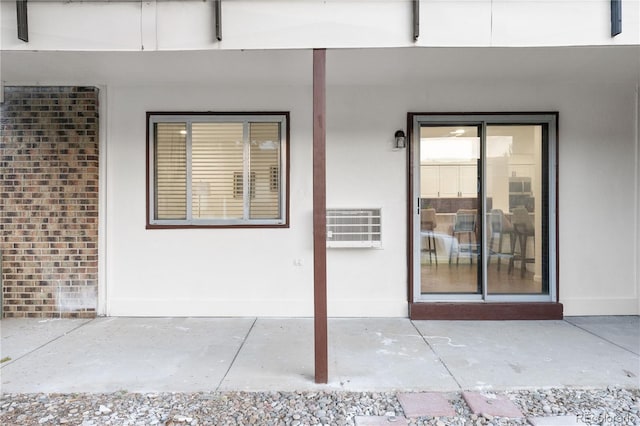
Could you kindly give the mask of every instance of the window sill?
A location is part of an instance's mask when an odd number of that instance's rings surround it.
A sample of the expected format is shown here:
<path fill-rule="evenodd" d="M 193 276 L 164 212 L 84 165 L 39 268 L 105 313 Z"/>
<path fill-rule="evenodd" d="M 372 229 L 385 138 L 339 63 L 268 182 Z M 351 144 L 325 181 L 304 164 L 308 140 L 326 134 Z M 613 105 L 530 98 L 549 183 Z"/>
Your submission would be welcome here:
<path fill-rule="evenodd" d="M 200 225 L 186 224 L 182 225 L 178 224 L 147 224 L 145 228 L 149 230 L 160 229 L 221 229 L 244 228 L 289 228 L 289 223 L 284 223 L 282 224 L 204 224 Z"/>

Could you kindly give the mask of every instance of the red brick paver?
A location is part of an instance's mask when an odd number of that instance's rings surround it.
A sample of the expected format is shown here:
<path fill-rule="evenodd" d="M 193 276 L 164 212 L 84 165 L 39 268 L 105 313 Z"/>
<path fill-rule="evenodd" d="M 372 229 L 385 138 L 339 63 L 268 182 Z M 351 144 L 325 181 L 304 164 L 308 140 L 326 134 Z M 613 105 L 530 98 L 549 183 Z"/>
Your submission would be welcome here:
<path fill-rule="evenodd" d="M 400 393 L 396 395 L 403 408 L 406 417 L 420 417 L 429 416 L 433 417 L 448 416 L 455 416 L 455 410 L 448 400 L 441 393 L 435 393 L 424 392 L 420 393 Z"/>
<path fill-rule="evenodd" d="M 505 396 L 490 394 L 485 394 L 477 392 L 462 392 L 463 399 L 464 399 L 473 413 L 481 415 L 485 414 L 493 416 L 517 418 L 523 417 L 523 415 L 516 405 Z"/>

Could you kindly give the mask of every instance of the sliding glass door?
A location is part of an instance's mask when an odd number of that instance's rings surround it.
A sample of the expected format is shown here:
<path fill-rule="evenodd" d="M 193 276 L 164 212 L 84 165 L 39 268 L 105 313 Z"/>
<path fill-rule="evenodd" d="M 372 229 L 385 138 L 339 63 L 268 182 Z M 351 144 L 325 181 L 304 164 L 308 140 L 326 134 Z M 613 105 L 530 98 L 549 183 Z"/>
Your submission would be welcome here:
<path fill-rule="evenodd" d="M 550 165 L 551 152 L 555 152 L 555 114 L 511 115 L 413 115 L 412 140 L 414 211 L 414 300 L 511 300 L 547 301 L 554 297 L 554 278 L 550 272 L 556 267 L 549 255 L 549 248 L 555 244 L 551 215 L 555 216 L 555 168 Z"/>

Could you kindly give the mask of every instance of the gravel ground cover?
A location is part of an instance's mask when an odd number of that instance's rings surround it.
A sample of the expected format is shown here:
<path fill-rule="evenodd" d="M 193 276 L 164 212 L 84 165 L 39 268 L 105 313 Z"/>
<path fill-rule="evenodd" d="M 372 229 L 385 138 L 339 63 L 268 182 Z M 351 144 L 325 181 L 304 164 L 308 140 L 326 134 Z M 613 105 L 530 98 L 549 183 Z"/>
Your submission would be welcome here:
<path fill-rule="evenodd" d="M 132 393 L 121 391 L 107 394 L 3 394 L 0 398 L 0 425 L 84 425 L 156 425 L 171 426 L 196 425 L 354 425 L 356 416 L 392 416 L 404 416 L 395 392 L 214 392 L 192 393 Z M 497 392 L 485 391 L 489 394 L 505 395 L 517 405 L 526 417 L 575 415 L 584 423 L 590 425 L 640 425 L 640 389 L 610 388 L 604 389 L 550 389 Z M 456 417 L 424 417 L 410 419 L 410 425 L 527 425 L 527 418 L 517 419 L 473 415 L 458 392 L 443 393 L 450 400 L 456 411 Z"/>

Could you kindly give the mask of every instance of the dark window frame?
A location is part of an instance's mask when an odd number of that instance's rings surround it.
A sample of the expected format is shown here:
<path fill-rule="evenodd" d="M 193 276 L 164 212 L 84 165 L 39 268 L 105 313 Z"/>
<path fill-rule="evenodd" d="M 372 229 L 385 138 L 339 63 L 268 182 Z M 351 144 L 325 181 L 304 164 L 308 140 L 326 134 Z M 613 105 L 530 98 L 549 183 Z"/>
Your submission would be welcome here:
<path fill-rule="evenodd" d="M 231 228 L 289 228 L 290 206 L 290 113 L 286 111 L 247 111 L 233 112 L 225 111 L 221 112 L 217 111 L 196 112 L 190 111 L 147 111 L 146 116 L 146 185 L 146 229 L 166 229 Z M 279 164 L 279 170 L 285 172 L 280 174 L 280 205 L 281 217 L 275 220 L 249 219 L 241 221 L 224 219 L 206 222 L 202 221 L 174 220 L 167 224 L 168 221 L 159 221 L 152 218 L 155 189 L 153 175 L 153 154 L 154 144 L 152 128 L 152 123 L 159 122 L 161 117 L 182 117 L 186 120 L 192 120 L 198 123 L 198 118 L 203 117 L 202 121 L 208 121 L 206 117 L 216 117 L 221 122 L 225 122 L 224 118 L 228 118 L 228 121 L 241 121 L 251 117 L 259 117 L 265 122 L 264 117 L 275 117 L 274 122 L 279 121 L 284 124 L 281 133 L 281 160 Z"/>

